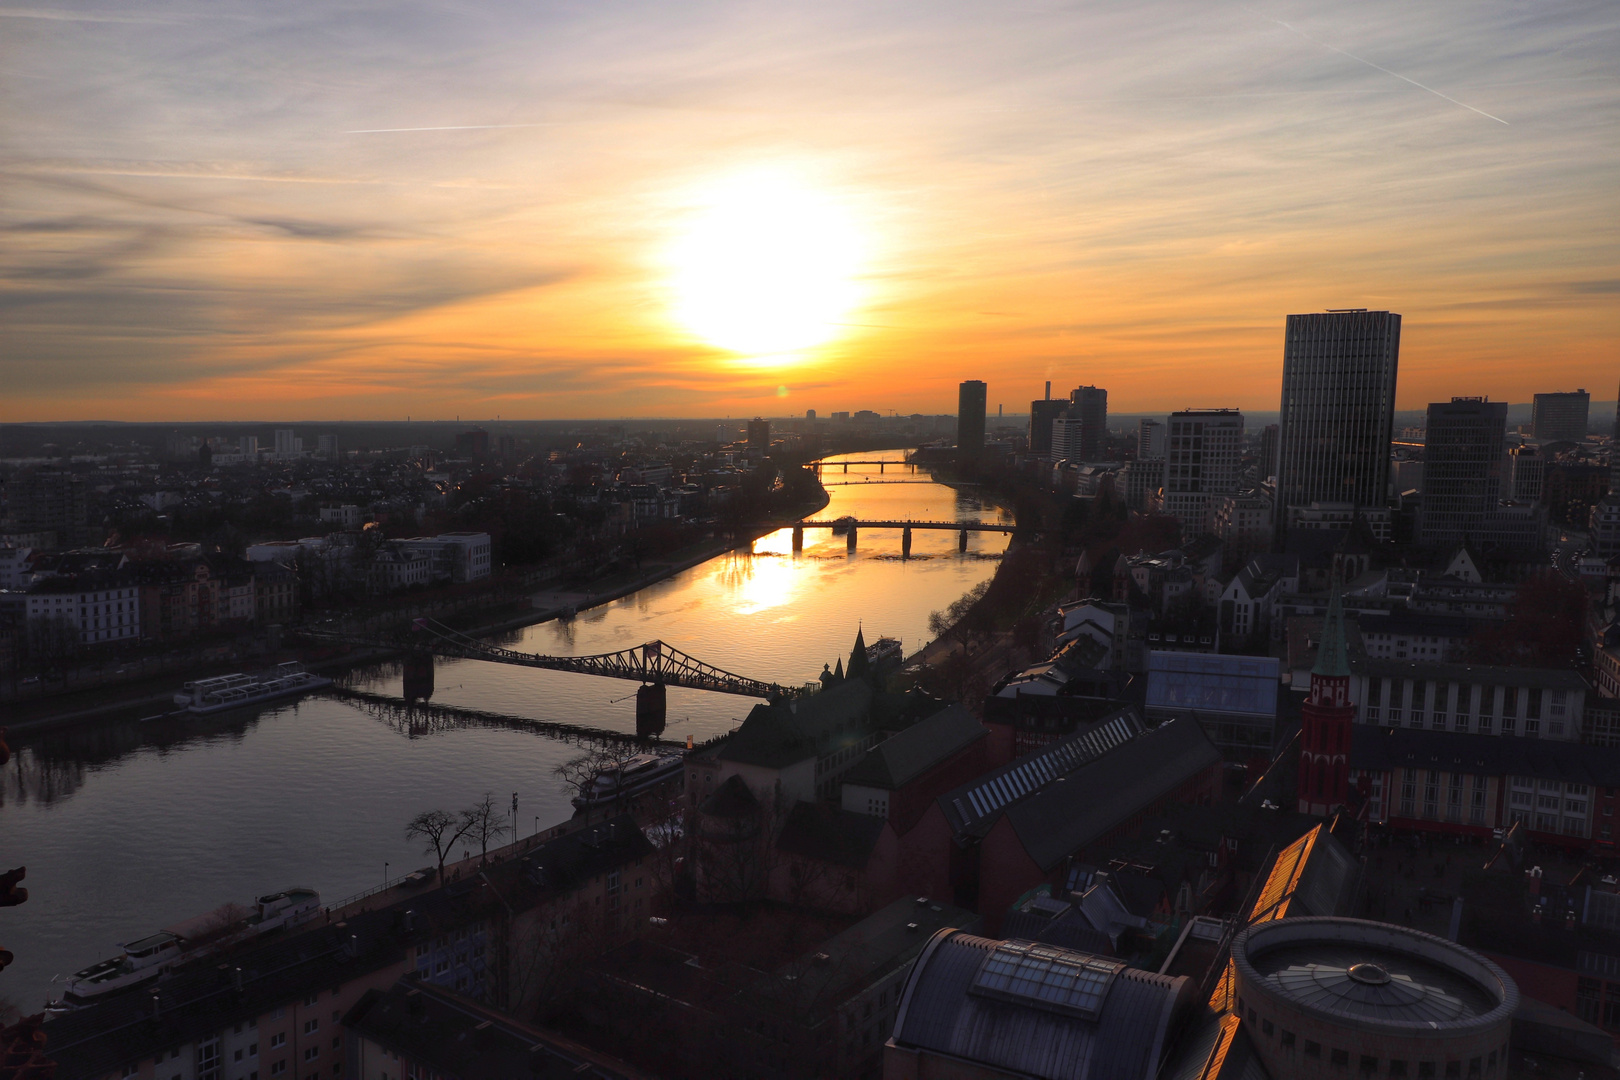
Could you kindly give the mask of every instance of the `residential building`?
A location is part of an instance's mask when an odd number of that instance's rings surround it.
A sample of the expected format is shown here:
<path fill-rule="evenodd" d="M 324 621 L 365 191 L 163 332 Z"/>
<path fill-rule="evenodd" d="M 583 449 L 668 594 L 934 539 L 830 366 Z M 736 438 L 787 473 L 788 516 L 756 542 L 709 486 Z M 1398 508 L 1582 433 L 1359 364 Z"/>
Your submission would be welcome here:
<path fill-rule="evenodd" d="M 1267 554 L 1254 556 L 1221 591 L 1217 602 L 1217 628 L 1225 644 L 1239 643 L 1246 639 L 1270 634 L 1274 606 L 1281 597 L 1298 592 L 1300 585 L 1300 565 L 1297 556 Z"/>
<path fill-rule="evenodd" d="M 332 524 L 344 530 L 356 530 L 360 529 L 367 515 L 361 507 L 349 503 L 337 506 L 325 506 L 318 508 L 319 521 Z"/>
<path fill-rule="evenodd" d="M 1290 531 L 1350 531 L 1360 523 L 1365 525 L 1373 539 L 1380 543 L 1388 543 L 1393 537 L 1393 518 L 1389 507 L 1375 506 L 1367 507 L 1348 502 L 1329 503 L 1314 502 L 1301 506 L 1288 507 L 1285 527 Z"/>
<path fill-rule="evenodd" d="M 1397 606 L 1384 614 L 1363 614 L 1359 620 L 1360 634 L 1366 656 L 1370 658 L 1454 663 L 1462 659 L 1470 638 L 1478 625 L 1475 620 L 1454 616 L 1425 614 Z"/>
<path fill-rule="evenodd" d="M 964 705 L 956 704 L 916 723 L 868 749 L 841 778 L 840 800 L 843 810 L 887 820 L 901 838 L 911 830 L 936 798 L 988 768 L 988 731 Z"/>
<path fill-rule="evenodd" d="M 318 437 L 318 455 L 326 461 L 337 461 L 340 457 L 338 446 L 338 436 L 334 434 L 323 434 Z"/>
<path fill-rule="evenodd" d="M 452 1076 L 494 1080 L 650 1080 L 649 1076 L 630 1066 L 552 1033 L 529 1027 L 466 996 L 411 978 L 402 978 L 387 989 L 368 989 L 343 1016 L 339 1024 L 347 1036 L 343 1054 L 324 1075 L 357 1077 L 366 1080 L 404 1080 L 408 1077 Z"/>
<path fill-rule="evenodd" d="M 255 592 L 255 609 L 261 625 L 287 624 L 297 621 L 299 607 L 299 582 L 296 574 L 285 565 L 270 561 L 256 561 L 251 563 Z"/>
<path fill-rule="evenodd" d="M 1442 548 L 1476 538 L 1487 516 L 1497 507 L 1502 491 L 1502 469 L 1507 412 L 1506 402 L 1492 403 L 1483 398 L 1453 397 L 1449 403 L 1433 403 L 1428 405 L 1422 505 L 1418 525 L 1418 543 Z"/>
<path fill-rule="evenodd" d="M 432 574 L 435 579 L 464 583 L 488 578 L 492 570 L 490 534 L 481 532 L 457 531 L 430 537 L 420 537 L 398 542 L 399 546 L 427 554 L 432 559 Z"/>
<path fill-rule="evenodd" d="M 1164 473 L 1164 463 L 1162 459 L 1138 459 L 1125 464 L 1116 475 L 1118 488 L 1122 490 L 1123 499 L 1130 509 L 1140 512 L 1156 512 L 1160 504 Z"/>
<path fill-rule="evenodd" d="M 1174 413 L 1169 416 L 1163 500 L 1163 512 L 1174 517 L 1181 523 L 1184 534 L 1192 534 L 1209 529 L 1211 499 L 1237 492 L 1241 473 L 1244 419 L 1240 411 L 1233 409 L 1197 409 Z"/>
<path fill-rule="evenodd" d="M 1386 508 L 1400 333 L 1401 315 L 1385 311 L 1352 310 L 1287 316 L 1279 437 L 1277 512 L 1279 528 L 1293 529 L 1292 510 L 1318 504 L 1345 504 L 1363 511 Z"/>
<path fill-rule="evenodd" d="M 1590 394 L 1582 388 L 1572 392 L 1539 393 L 1532 396 L 1532 430 L 1534 438 L 1543 445 L 1558 442 L 1581 442 L 1587 436 L 1590 401 Z"/>
<path fill-rule="evenodd" d="M 524 980 L 562 944 L 628 921 L 644 923 L 652 847 L 627 814 L 599 827 L 576 830 L 537 844 L 520 858 L 463 865 L 464 875 L 402 899 L 375 898 L 371 906 L 332 912 L 333 918 L 177 967 L 150 993 L 116 994 L 51 1021 L 50 1050 L 63 1075 L 88 1080 L 203 1078 L 238 1080 L 343 1076 L 347 1053 L 342 1020 L 370 991 L 387 992 L 406 975 L 513 1012 L 527 1006 Z"/>
<path fill-rule="evenodd" d="M 959 386 L 959 399 L 956 440 L 958 453 L 965 457 L 976 457 L 983 451 L 985 438 L 985 424 L 987 393 L 986 383 L 979 380 L 965 380 Z"/>
<path fill-rule="evenodd" d="M 275 456 L 279 459 L 284 460 L 295 459 L 302 456 L 303 447 L 301 438 L 297 436 L 293 429 L 277 429 L 274 433 Z"/>
<path fill-rule="evenodd" d="M 127 575 L 114 573 L 103 576 L 46 577 L 19 590 L 0 591 L 0 609 L 8 623 L 25 637 L 32 652 L 44 656 L 65 648 L 92 647 L 135 643 L 142 638 L 138 585 Z"/>
<path fill-rule="evenodd" d="M 39 534 L 32 546 L 42 547 L 71 546 L 99 542 L 100 537 L 92 535 L 90 520 L 92 492 L 87 477 L 64 470 L 44 467 L 24 468 L 12 475 L 3 488 L 7 517 L 6 532 L 12 534 Z"/>
<path fill-rule="evenodd" d="M 770 449 L 771 430 L 769 420 L 757 417 L 747 422 L 747 445 L 749 450 L 762 454 L 768 454 Z"/>
<path fill-rule="evenodd" d="M 1256 546 L 1268 543 L 1274 532 L 1273 499 L 1268 490 L 1238 492 L 1212 496 L 1209 510 L 1210 530 L 1230 547 L 1254 550 Z"/>

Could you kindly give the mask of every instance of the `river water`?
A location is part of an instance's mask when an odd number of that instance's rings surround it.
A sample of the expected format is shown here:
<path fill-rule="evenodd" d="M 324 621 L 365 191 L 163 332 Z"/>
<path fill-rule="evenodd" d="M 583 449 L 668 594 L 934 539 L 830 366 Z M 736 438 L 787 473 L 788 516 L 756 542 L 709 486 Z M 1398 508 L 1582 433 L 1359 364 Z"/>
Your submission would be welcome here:
<path fill-rule="evenodd" d="M 492 791 L 504 808 L 516 792 L 520 833 L 555 824 L 573 813 L 556 766 L 581 752 L 577 746 L 518 723 L 408 725 L 375 708 L 333 694 L 196 720 L 118 721 L 12 736 L 14 759 L 0 778 L 0 868 L 27 865 L 28 903 L 0 911 L 0 943 L 17 957 L 0 976 L 0 997 L 30 1012 L 54 994 L 51 979 L 115 953 L 117 944 L 216 907 L 297 884 L 317 888 L 329 904 L 433 861 L 403 835 L 404 822 L 425 808 L 460 809 Z M 607 652 L 658 639 L 735 674 L 785 684 L 806 683 L 849 650 L 856 633 L 899 638 L 909 655 L 927 639 L 927 616 L 993 573 L 1006 536 L 971 533 L 966 555 L 957 552 L 957 532 L 915 530 L 911 559 L 901 561 L 899 532 L 861 529 L 855 554 L 827 530 L 808 530 L 803 553 L 794 556 L 788 529 L 760 539 L 750 552 L 728 553 L 614 602 L 509 635 L 512 649 L 556 655 Z M 471 661 L 439 661 L 432 702 L 511 716 L 634 733 L 634 682 Z M 927 520 L 996 519 L 998 508 L 906 469 L 851 466 L 845 475 L 833 457 L 823 475 L 832 501 L 818 516 Z M 750 699 L 670 687 L 666 739 L 702 739 L 731 729 L 756 702 Z M 402 683 L 396 667 L 357 677 L 355 688 L 397 697 Z M 901 459 L 895 452 L 857 454 L 859 460 Z"/>

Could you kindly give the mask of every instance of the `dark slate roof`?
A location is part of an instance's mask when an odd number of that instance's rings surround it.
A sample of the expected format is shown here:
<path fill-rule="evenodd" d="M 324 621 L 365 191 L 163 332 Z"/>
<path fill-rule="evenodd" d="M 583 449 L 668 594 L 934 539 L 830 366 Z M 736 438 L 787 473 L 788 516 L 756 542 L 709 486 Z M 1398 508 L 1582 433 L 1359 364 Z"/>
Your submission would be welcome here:
<path fill-rule="evenodd" d="M 642 1075 L 630 1067 L 551 1034 L 533 1029 L 450 991 L 406 977 L 385 991 L 369 989 L 343 1018 L 344 1026 L 383 1048 L 448 1075 L 491 1080 L 628 1080 Z"/>
<path fill-rule="evenodd" d="M 987 731 L 965 706 L 956 704 L 903 730 L 868 750 L 842 777 L 843 782 L 891 790 L 899 788 L 978 740 L 987 737 Z"/>
<path fill-rule="evenodd" d="M 1513 736 L 1494 736 L 1357 724 L 1352 726 L 1351 768 L 1381 771 L 1396 768 L 1421 768 L 1490 776 L 1514 775 L 1605 786 L 1620 786 L 1620 748 Z"/>
<path fill-rule="evenodd" d="M 898 1046 L 946 1054 L 990 1066 L 999 1072 L 1063 1080 L 1087 1078 L 1122 1080 L 1154 1077 L 1165 1054 L 1173 1020 L 1191 1000 L 1191 981 L 1124 968 L 1109 982 L 1099 1015 L 1092 1020 L 1027 1003 L 985 996 L 972 990 L 975 975 L 1000 942 L 949 930 L 939 932 L 915 964 L 904 991 L 893 1037 Z M 1086 954 L 1070 952 L 1070 959 L 1085 960 Z"/>
<path fill-rule="evenodd" d="M 858 742 L 869 724 L 874 691 L 870 684 L 862 680 L 846 680 L 809 697 L 784 700 L 755 706 L 738 730 L 717 749 L 717 758 L 767 768 L 782 768 L 808 758 L 826 755 L 846 743 Z"/>
<path fill-rule="evenodd" d="M 1585 691 L 1588 685 L 1576 671 L 1566 669 L 1524 668 L 1368 658 L 1355 666 L 1359 674 L 1371 677 L 1387 677 L 1513 686 L 1538 687 L 1576 691 Z"/>
<path fill-rule="evenodd" d="M 844 810 L 831 804 L 799 802 L 790 812 L 777 842 L 778 849 L 784 853 L 864 870 L 886 823 L 884 819 Z"/>
<path fill-rule="evenodd" d="M 758 811 L 759 802 L 740 775 L 734 774 L 724 781 L 698 808 L 705 815 L 719 817 L 746 817 Z"/>
<path fill-rule="evenodd" d="M 1045 870 L 1138 813 L 1176 787 L 1222 761 L 1222 756 L 1195 719 L 1183 716 L 1125 742 L 1038 789 L 1034 794 L 1009 806 L 1005 811 L 1027 853 Z"/>
<path fill-rule="evenodd" d="M 1041 942 L 1091 954 L 1108 954 L 1114 945 L 1107 933 L 1093 926 L 1078 907 L 1072 903 L 1047 896 L 1038 896 L 1006 914 L 1001 929 L 1007 937 Z"/>
<path fill-rule="evenodd" d="M 1128 707 L 1117 709 L 1106 719 L 1087 729 L 1064 737 L 946 793 L 937 800 L 948 821 L 958 835 L 985 835 L 1008 805 L 1120 745 L 1141 736 L 1145 731 L 1134 710 Z"/>
<path fill-rule="evenodd" d="M 337 922 L 274 931 L 235 950 L 182 965 L 156 983 L 163 1011 L 155 1018 L 147 989 L 111 995 L 105 1001 L 55 1018 L 46 1025 L 52 1059 L 60 1063 L 62 1080 L 99 1076 L 135 1060 L 189 1042 L 307 995 L 311 989 L 336 986 L 403 961 L 411 948 L 456 927 L 511 910 L 527 910 L 577 886 L 579 881 L 649 854 L 653 849 L 630 815 L 623 815 L 603 827 L 568 833 L 548 841 L 519 858 L 492 864 L 486 871 Z M 242 989 L 235 989 L 230 968 L 242 969 Z M 413 914 L 414 928 L 405 929 L 407 910 Z"/>

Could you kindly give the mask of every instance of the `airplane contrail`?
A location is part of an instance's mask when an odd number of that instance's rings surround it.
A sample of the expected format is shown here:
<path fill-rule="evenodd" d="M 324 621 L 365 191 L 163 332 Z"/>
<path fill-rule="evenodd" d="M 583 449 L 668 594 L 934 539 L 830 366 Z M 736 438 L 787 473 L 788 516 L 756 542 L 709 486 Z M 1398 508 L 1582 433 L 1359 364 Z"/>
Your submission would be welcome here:
<path fill-rule="evenodd" d="M 1344 50 L 1315 39 L 1308 34 L 1287 23 L 1256 12 L 1251 12 L 1283 27 L 1317 45 L 1382 72 L 1397 78 L 1445 100 L 1506 126 L 1511 126 L 1508 121 L 1449 96 L 1431 87 Z"/>
<path fill-rule="evenodd" d="M 348 134 L 373 133 L 393 133 L 443 131 L 479 130 L 540 127 L 550 125 L 538 123 L 522 123 L 518 124 L 497 124 L 392 128 L 380 129 L 357 129 L 344 131 Z"/>

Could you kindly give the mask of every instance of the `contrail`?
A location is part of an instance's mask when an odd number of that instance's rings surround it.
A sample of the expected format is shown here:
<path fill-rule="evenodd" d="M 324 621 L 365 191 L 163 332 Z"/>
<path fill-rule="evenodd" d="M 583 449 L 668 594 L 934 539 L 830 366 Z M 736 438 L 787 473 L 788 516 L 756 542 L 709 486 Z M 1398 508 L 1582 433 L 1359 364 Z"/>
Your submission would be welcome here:
<path fill-rule="evenodd" d="M 1283 27 L 1317 45 L 1397 78 L 1434 95 L 1506 126 L 1511 126 L 1508 121 L 1449 96 L 1433 88 L 1349 52 L 1313 38 L 1308 34 L 1285 22 L 1252 12 Z"/>
<path fill-rule="evenodd" d="M 346 134 L 377 133 L 391 133 L 445 131 L 479 130 L 540 127 L 549 125 L 536 123 L 521 123 L 517 124 L 502 124 L 414 127 L 378 129 L 358 129 L 345 131 Z"/>

